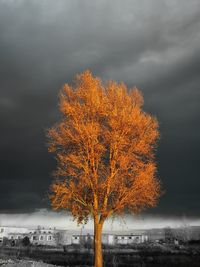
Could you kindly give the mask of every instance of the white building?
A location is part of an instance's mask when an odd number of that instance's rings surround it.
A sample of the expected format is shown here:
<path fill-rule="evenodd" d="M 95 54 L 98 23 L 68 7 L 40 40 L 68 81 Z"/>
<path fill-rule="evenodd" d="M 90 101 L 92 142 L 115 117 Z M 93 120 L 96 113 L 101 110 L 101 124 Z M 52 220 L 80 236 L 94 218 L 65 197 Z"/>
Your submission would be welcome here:
<path fill-rule="evenodd" d="M 57 244 L 56 236 L 57 230 L 49 228 L 44 228 L 40 229 L 33 229 L 29 231 L 30 238 L 30 242 L 35 245 L 45 245 L 56 246 Z"/>
<path fill-rule="evenodd" d="M 93 243 L 94 237 L 94 235 L 92 234 L 86 233 L 88 234 L 78 234 L 72 235 L 71 240 L 71 244 L 79 244 L 83 243 L 81 244 Z M 114 240 L 115 242 L 114 236 L 113 234 L 103 233 L 102 236 L 102 244 L 109 245 L 114 245 Z"/>
<path fill-rule="evenodd" d="M 72 239 L 73 233 L 71 231 L 65 230 L 61 230 L 59 229 L 54 235 L 57 242 L 57 245 L 60 246 L 67 245 L 71 245 L 72 243 Z"/>
<path fill-rule="evenodd" d="M 109 234 L 103 233 L 102 236 L 102 244 L 110 245 L 114 245 L 115 241 L 115 235 L 113 234 Z"/>
<path fill-rule="evenodd" d="M 2 226 L 0 229 L 0 243 L 3 243 L 3 238 L 8 238 L 9 240 L 13 240 L 13 244 L 17 244 L 17 240 L 23 239 L 26 236 L 28 236 L 30 241 L 33 245 L 40 245 L 59 246 L 75 244 L 79 245 L 82 244 L 92 244 L 94 239 L 93 233 L 90 231 L 81 231 L 81 233 L 77 231 L 69 230 L 63 230 L 52 228 L 37 227 L 37 229 L 31 229 L 23 227 L 14 227 Z M 160 238 L 160 231 L 155 231 L 133 230 L 131 231 L 123 231 L 119 232 L 115 231 L 111 233 L 107 232 L 102 234 L 102 244 L 107 245 L 123 245 L 132 244 L 143 243 L 147 241 L 155 239 L 157 240 L 159 234 Z"/>
<path fill-rule="evenodd" d="M 75 235 L 72 235 L 71 240 L 71 244 L 81 244 L 81 240 L 82 236 L 79 234 Z"/>
<path fill-rule="evenodd" d="M 122 234 L 124 235 L 119 234 L 121 235 L 116 235 L 115 238 L 115 244 L 119 244 L 123 245 L 132 244 L 143 243 L 147 241 L 148 241 L 148 237 L 147 235 L 143 235 L 129 234 Z"/>
<path fill-rule="evenodd" d="M 22 239 L 26 236 L 29 237 L 30 242 L 35 245 L 45 245 L 56 246 L 57 244 L 57 234 L 59 230 L 48 228 L 44 228 L 39 227 L 36 229 L 31 229 L 23 227 L 15 227 L 3 226 L 1 227 L 0 228 L 0 241 L 1 245 L 3 243 L 3 239 L 6 238 L 14 241 Z"/>
<path fill-rule="evenodd" d="M 22 227 L 18 227 L 4 226 L 0 226 L 0 243 L 4 242 L 3 241 L 3 238 L 6 238 L 11 239 L 12 236 L 11 233 L 13 234 L 13 239 L 14 237 L 14 236 L 18 238 L 21 234 L 25 234 L 29 232 L 28 228 Z"/>

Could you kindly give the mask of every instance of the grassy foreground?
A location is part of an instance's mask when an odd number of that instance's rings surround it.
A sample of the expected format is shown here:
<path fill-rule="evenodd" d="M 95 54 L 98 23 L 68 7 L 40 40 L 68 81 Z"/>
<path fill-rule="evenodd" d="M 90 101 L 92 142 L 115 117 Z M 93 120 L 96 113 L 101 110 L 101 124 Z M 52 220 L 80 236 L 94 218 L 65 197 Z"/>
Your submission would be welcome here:
<path fill-rule="evenodd" d="M 200 267 L 200 246 L 184 246 L 177 248 L 172 246 L 152 245 L 123 248 L 105 248 L 103 253 L 104 255 L 104 267 L 177 267 L 184 267 L 188 266 L 193 267 Z M 61 248 L 31 247 L 4 247 L 0 248 L 0 257 L 4 262 L 0 262 L 0 266 L 9 267 L 13 267 L 17 266 L 22 267 L 50 267 L 55 266 L 84 267 L 89 267 L 93 265 L 93 253 L 92 249 L 88 249 L 77 247 L 68 247 L 64 250 Z"/>

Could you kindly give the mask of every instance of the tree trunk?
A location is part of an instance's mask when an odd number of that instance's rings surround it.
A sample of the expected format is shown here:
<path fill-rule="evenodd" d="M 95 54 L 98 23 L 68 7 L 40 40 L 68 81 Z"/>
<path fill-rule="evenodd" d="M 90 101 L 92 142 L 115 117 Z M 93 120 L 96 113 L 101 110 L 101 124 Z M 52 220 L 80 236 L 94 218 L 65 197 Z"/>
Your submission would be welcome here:
<path fill-rule="evenodd" d="M 102 229 L 103 225 L 102 223 L 100 224 L 97 219 L 94 219 L 94 267 L 103 267 L 103 263 L 102 250 Z"/>

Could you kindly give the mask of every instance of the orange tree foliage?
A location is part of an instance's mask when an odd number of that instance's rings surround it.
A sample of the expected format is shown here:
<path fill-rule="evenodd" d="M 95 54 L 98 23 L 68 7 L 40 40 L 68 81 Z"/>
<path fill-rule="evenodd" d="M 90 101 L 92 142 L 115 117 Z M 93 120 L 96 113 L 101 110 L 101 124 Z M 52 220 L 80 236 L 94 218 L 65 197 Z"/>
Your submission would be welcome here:
<path fill-rule="evenodd" d="M 52 184 L 50 198 L 53 209 L 63 208 L 71 211 L 73 216 L 79 223 L 86 222 L 90 216 L 97 218 L 96 223 L 103 223 L 105 219 L 114 214 L 119 214 L 125 211 L 129 212 L 136 213 L 146 208 L 155 206 L 160 193 L 160 185 L 159 181 L 156 177 L 156 166 L 154 158 L 154 154 L 157 140 L 159 136 L 157 119 L 141 110 L 143 98 L 139 90 L 135 88 L 128 90 L 124 83 L 119 84 L 113 81 L 103 84 L 99 78 L 93 77 L 90 71 L 86 71 L 76 76 L 74 87 L 65 83 L 60 94 L 60 111 L 62 115 L 60 122 L 48 130 L 48 145 L 49 151 L 55 153 L 58 165 L 54 174 L 57 177 Z"/>

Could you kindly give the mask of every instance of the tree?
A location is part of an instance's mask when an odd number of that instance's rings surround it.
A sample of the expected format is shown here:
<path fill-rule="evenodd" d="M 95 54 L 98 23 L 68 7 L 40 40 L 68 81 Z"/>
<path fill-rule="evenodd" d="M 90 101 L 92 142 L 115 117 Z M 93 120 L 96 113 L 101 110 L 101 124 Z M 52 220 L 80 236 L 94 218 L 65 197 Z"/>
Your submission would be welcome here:
<path fill-rule="evenodd" d="M 177 228 L 176 228 L 173 230 L 174 236 L 176 239 L 185 243 L 188 243 L 192 238 L 192 233 L 191 228 L 185 217 L 184 217 L 182 222 L 180 226 Z"/>
<path fill-rule="evenodd" d="M 22 245 L 28 247 L 26 246 L 30 246 L 30 240 L 28 236 L 25 236 L 22 240 Z"/>
<path fill-rule="evenodd" d="M 94 243 L 95 267 L 102 267 L 102 249 L 101 238 L 103 225 L 106 219 L 113 215 L 128 212 L 136 213 L 146 208 L 155 206 L 160 193 L 160 183 L 156 176 L 156 166 L 154 158 L 156 143 L 159 136 L 157 119 L 141 110 L 143 103 L 143 98 L 139 90 L 135 88 L 128 90 L 125 84 L 112 81 L 103 84 L 99 78 L 93 76 L 90 71 L 86 71 L 76 76 L 74 87 L 64 84 L 59 97 L 59 105 L 62 116 L 60 121 L 47 131 L 48 141 L 48 151 L 56 154 L 57 168 L 54 173 L 55 179 L 51 186 L 50 200 L 53 209 L 69 209 L 78 223 L 86 223 L 90 215 L 94 221 Z"/>

